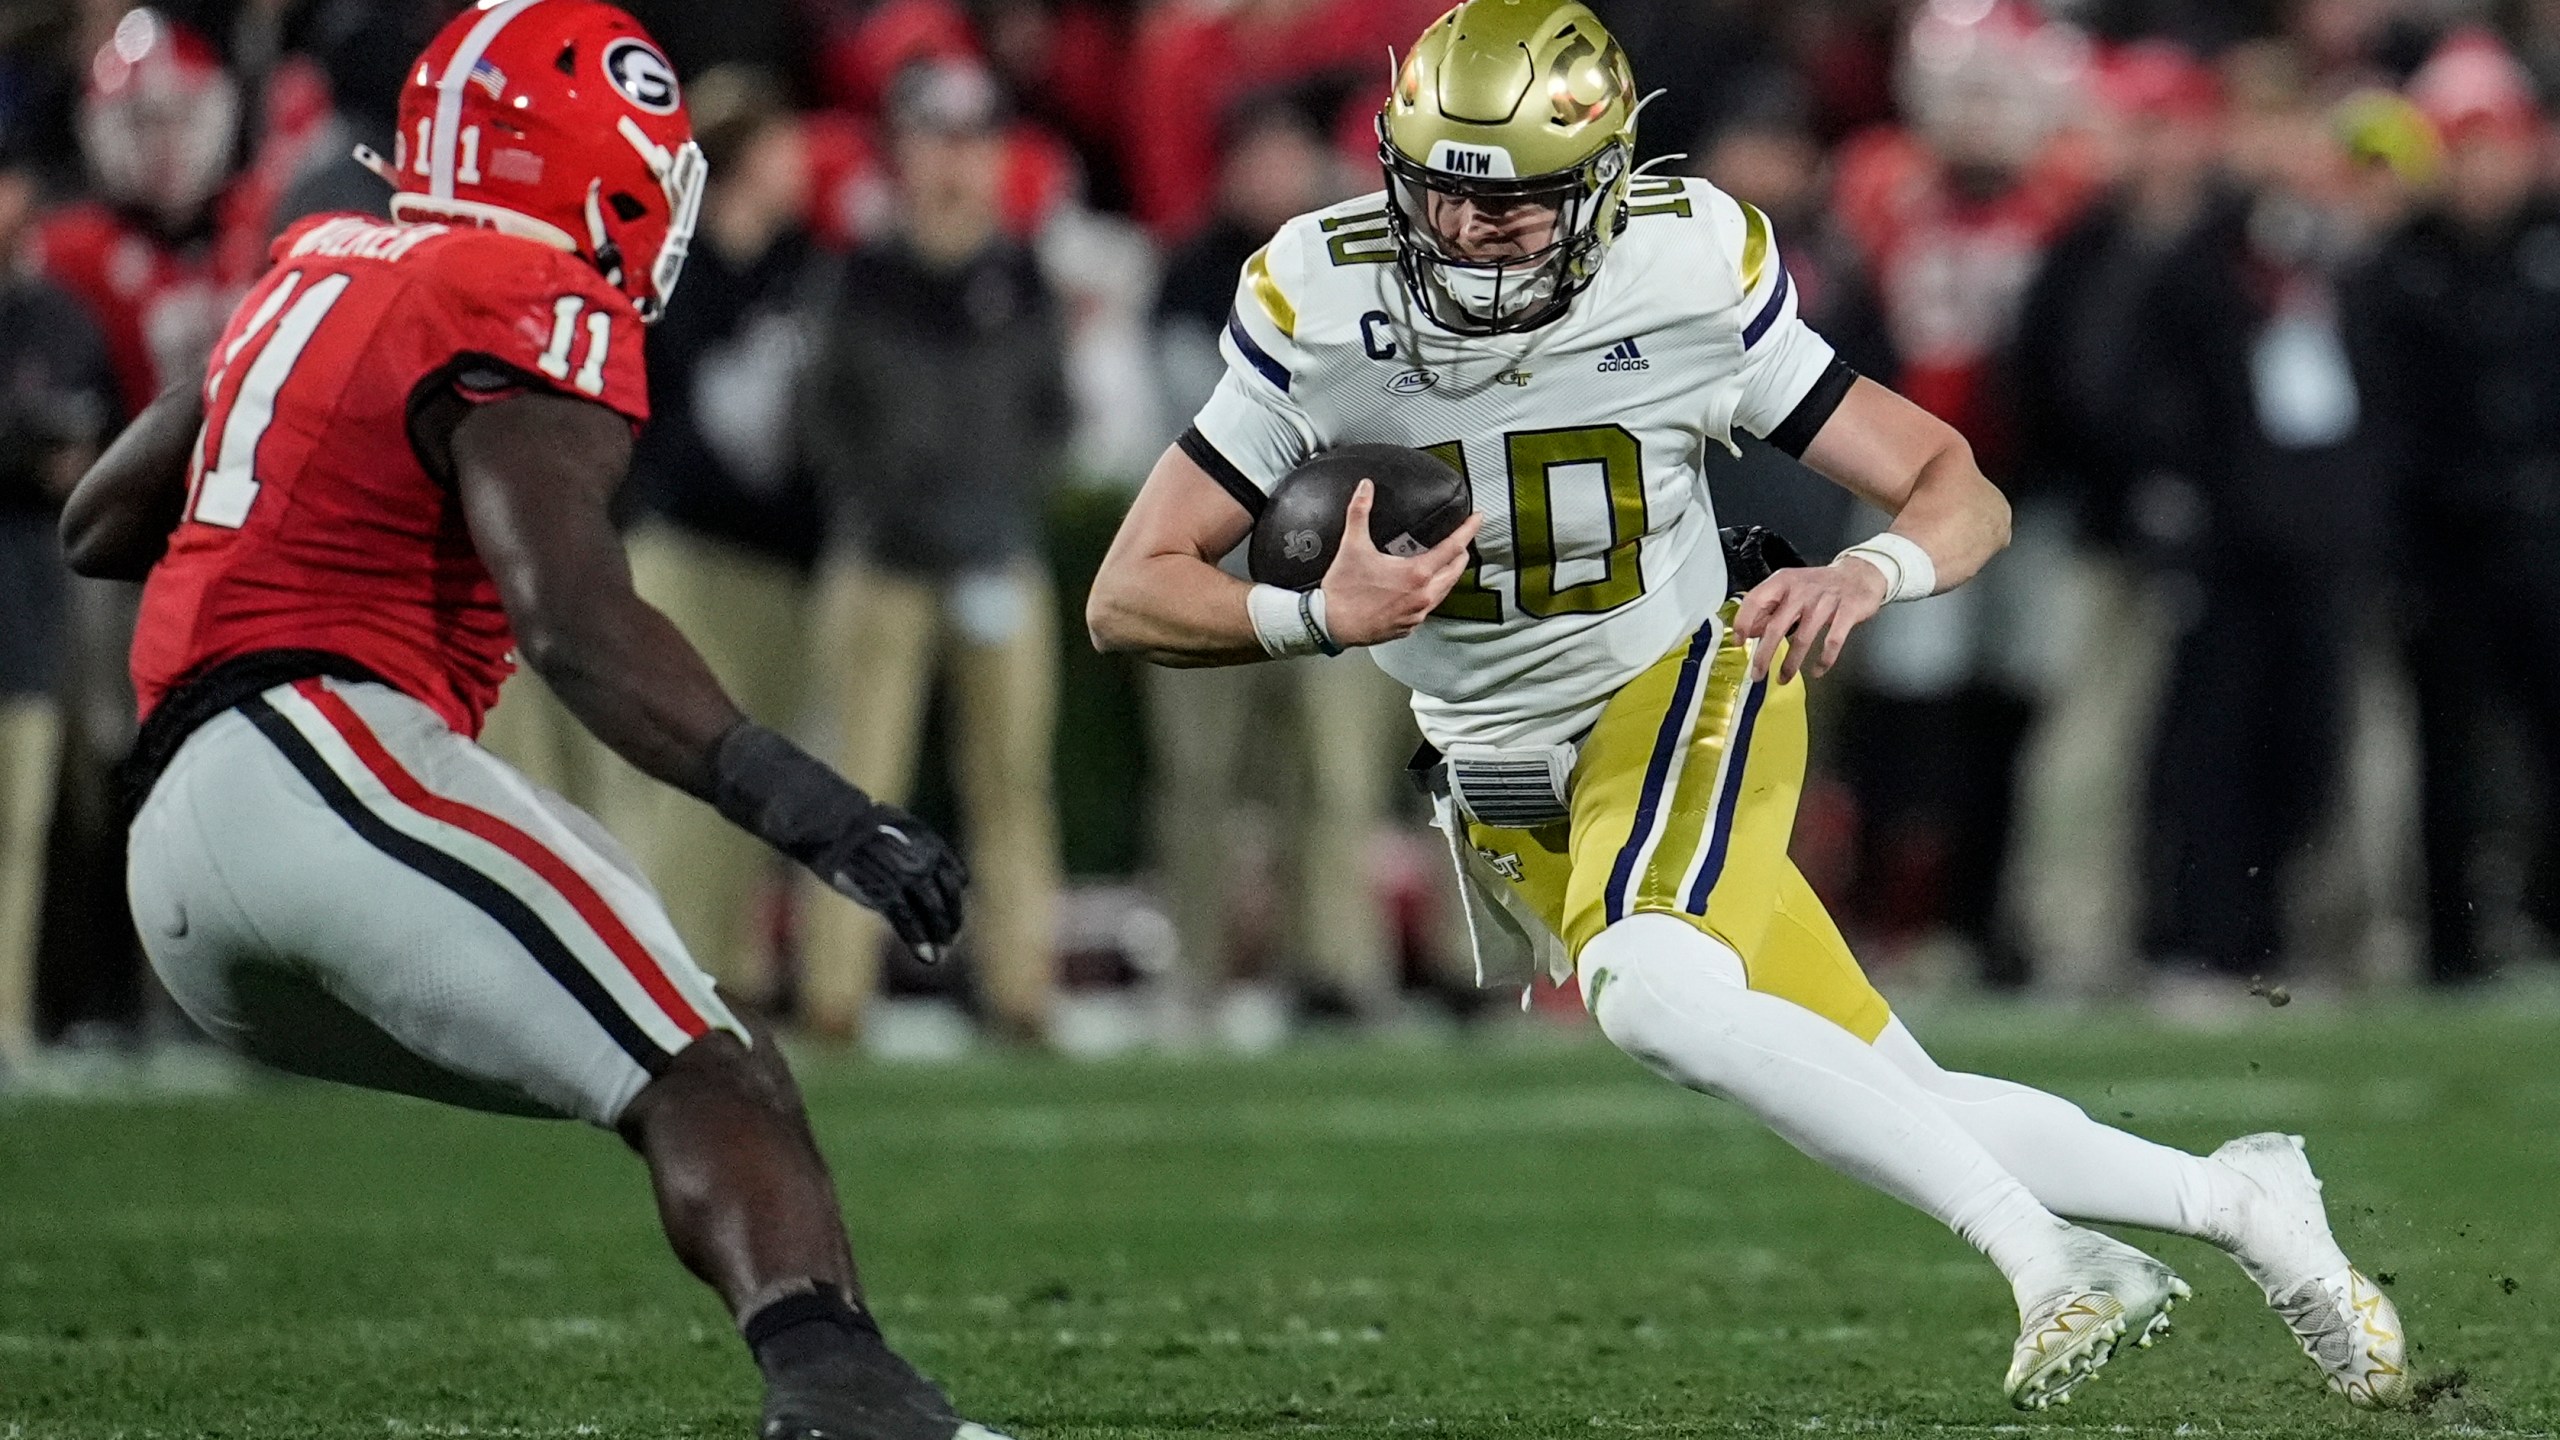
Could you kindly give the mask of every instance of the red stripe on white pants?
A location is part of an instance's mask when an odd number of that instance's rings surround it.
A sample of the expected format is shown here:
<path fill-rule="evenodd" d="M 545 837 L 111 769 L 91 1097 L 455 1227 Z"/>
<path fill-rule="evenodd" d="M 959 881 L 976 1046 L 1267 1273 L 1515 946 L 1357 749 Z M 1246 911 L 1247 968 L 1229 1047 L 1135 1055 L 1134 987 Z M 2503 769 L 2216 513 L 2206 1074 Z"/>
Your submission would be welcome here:
<path fill-rule="evenodd" d="M 569 904 L 666 1015 L 689 1038 L 701 1038 L 711 1027 L 674 985 L 652 955 L 579 872 L 549 848 L 503 818 L 430 791 L 401 765 L 347 702 L 317 679 L 297 682 L 294 690 L 313 705 L 378 781 L 402 804 L 425 816 L 469 833 L 501 850 L 541 878 Z"/>

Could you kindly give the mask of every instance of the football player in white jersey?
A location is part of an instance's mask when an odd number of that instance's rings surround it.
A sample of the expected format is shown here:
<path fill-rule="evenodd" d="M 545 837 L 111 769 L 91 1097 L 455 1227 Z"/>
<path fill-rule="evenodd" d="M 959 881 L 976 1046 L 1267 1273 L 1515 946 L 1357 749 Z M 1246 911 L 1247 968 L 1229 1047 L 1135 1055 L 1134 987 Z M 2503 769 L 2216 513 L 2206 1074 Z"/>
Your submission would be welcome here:
<path fill-rule="evenodd" d="M 2012 1083 L 1941 1070 L 1876 995 L 1786 851 L 1805 760 L 1803 686 L 1880 607 L 1965 583 L 2007 542 L 2008 509 L 1956 431 L 1848 367 L 1806 326 L 1767 218 L 1702 182 L 1634 173 L 1637 90 L 1622 50 L 1589 9 L 1568 0 L 1467 0 L 1430 28 L 1402 62 L 1379 124 L 1386 191 L 1293 221 L 1245 267 L 1224 345 L 1229 373 L 1144 486 L 1090 594 L 1095 643 L 1171 665 L 1233 664 L 1372 646 L 1379 665 L 1411 687 L 1477 921 L 1480 960 L 1508 932 L 1571 975 L 1610 1040 L 1674 1082 L 1739 1103 L 1804 1152 L 1938 1218 L 1984 1252 L 2010 1281 L 2023 1322 L 2005 1389 L 2021 1408 L 2060 1402 L 2125 1342 L 2150 1343 L 2187 1286 L 2154 1258 L 2060 1217 L 2193 1235 L 2227 1249 L 2259 1284 L 2333 1387 L 2361 1406 L 2388 1405 L 2407 1394 L 2403 1339 L 2392 1303 L 2340 1253 L 2298 1138 L 2256 1134 L 2197 1158 L 2096 1123 L 2068 1102 Z M 1219 570 L 1279 480 L 1314 454 L 1355 441 L 1428 449 L 1465 474 L 1479 513 L 1428 554 L 1384 555 L 1369 540 L 1370 486 L 1354 494 L 1338 558 L 1308 596 L 1251 586 Z M 1895 518 L 1890 530 L 1825 567 L 1779 569 L 1734 601 L 1699 458 L 1738 430 L 1763 437 Z"/>

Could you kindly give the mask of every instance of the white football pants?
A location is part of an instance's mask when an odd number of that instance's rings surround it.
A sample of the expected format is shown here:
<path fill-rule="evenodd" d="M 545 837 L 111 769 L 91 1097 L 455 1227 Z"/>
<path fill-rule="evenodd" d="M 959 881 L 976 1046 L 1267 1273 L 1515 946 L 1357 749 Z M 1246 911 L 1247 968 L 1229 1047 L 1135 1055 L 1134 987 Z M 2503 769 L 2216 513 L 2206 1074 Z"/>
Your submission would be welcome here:
<path fill-rule="evenodd" d="M 217 1040 L 276 1066 L 320 1078 L 500 1112 L 577 1117 L 608 1127 L 671 1057 L 715 1030 L 746 1038 L 634 866 L 593 821 L 444 725 L 425 705 L 382 685 L 313 680 L 279 686 L 206 723 L 187 739 L 153 789 L 132 829 L 128 882 L 134 916 L 152 964 L 179 1005 Z"/>
<path fill-rule="evenodd" d="M 2009 1082 L 1943 1071 L 1895 1021 L 1873 1047 L 1806 1008 L 1748 989 L 1744 964 L 1731 950 L 1680 918 L 1642 913 L 1612 926 L 1586 946 L 1579 963 L 1585 1002 L 1610 1041 L 1677 1084 L 1734 1101 L 1809 1156 L 1935 1217 L 1982 1249 L 2024 1294 L 2055 1279 L 2047 1271 L 2064 1215 L 2222 1240 L 2235 1210 L 2227 1196 L 2239 1182 L 2217 1165 L 2097 1124 L 2069 1102 Z"/>

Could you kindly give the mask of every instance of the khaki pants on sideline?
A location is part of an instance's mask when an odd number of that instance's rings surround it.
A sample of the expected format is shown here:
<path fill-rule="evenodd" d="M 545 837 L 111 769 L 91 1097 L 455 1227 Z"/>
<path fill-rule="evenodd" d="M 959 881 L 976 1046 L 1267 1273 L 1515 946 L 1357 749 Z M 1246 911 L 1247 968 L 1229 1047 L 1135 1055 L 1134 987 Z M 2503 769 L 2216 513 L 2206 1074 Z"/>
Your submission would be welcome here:
<path fill-rule="evenodd" d="M 1373 843 L 1386 818 L 1390 792 L 1415 742 L 1405 691 L 1360 651 L 1342 657 L 1215 669 L 1180 670 L 1151 667 L 1144 672 L 1156 777 L 1151 819 L 1156 857 L 1182 953 L 1182 985 L 1195 1005 L 1214 992 L 1231 971 L 1228 916 L 1235 806 L 1257 790 L 1276 802 L 1291 883 L 1287 894 L 1288 954 L 1360 1012 L 1375 1013 L 1393 1002 L 1400 983 L 1372 872 Z"/>
<path fill-rule="evenodd" d="M 45 696 L 0 696 L 0 1067 L 25 1061 L 34 1049 L 33 1012 L 38 905 L 41 896 L 60 734 L 56 702 Z"/>
<path fill-rule="evenodd" d="M 967 930 L 988 1008 L 999 1025 L 1025 1036 L 1044 1032 L 1054 992 L 1055 905 L 1062 880 L 1053 770 L 1058 657 L 1053 585 L 1036 561 L 970 579 L 933 582 L 850 560 L 837 560 L 820 574 L 810 683 L 842 773 L 875 796 L 899 804 L 909 796 L 932 681 L 947 666 L 952 680 L 952 775 L 968 833 L 972 879 Z M 876 917 L 841 899 L 818 895 L 806 910 L 806 998 L 809 1017 L 823 1031 L 851 1033 L 875 987 L 883 928 Z"/>
<path fill-rule="evenodd" d="M 652 521 L 635 529 L 626 541 L 636 592 L 663 612 L 700 651 L 716 678 L 748 716 L 788 734 L 806 702 L 803 680 L 809 583 L 796 567 L 739 545 Z M 695 959 L 733 993 L 753 995 L 767 988 L 766 948 L 753 901 L 779 859 L 762 841 L 729 823 L 708 806 L 615 760 L 609 761 L 597 816 L 624 842 L 651 880 Z"/>
<path fill-rule="evenodd" d="M 588 732 L 536 672 L 521 667 L 504 685 L 499 703 L 487 714 L 478 743 L 539 785 L 593 815 L 599 813 L 608 788 L 617 783 L 612 772 L 629 768 Z"/>
<path fill-rule="evenodd" d="M 2072 662 L 2020 755 L 2017 832 L 2004 889 L 2010 920 L 2033 956 L 2039 983 L 2067 994 L 2103 993 L 2126 985 L 2137 972 L 2140 854 L 2151 746 L 2175 636 L 2153 583 L 2124 561 L 2095 553 L 2075 556 L 2066 586 L 2054 597 L 2052 623 L 2064 630 Z"/>

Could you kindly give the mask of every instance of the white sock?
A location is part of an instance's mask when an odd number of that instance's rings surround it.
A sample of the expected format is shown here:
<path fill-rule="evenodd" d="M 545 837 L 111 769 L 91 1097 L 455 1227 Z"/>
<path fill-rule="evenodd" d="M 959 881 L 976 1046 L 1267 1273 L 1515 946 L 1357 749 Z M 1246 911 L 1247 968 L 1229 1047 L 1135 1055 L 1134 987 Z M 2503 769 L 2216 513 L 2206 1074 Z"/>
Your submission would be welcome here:
<path fill-rule="evenodd" d="M 1909 1077 L 1849 1031 L 1787 1000 L 1750 991 L 1740 957 L 1683 920 L 1645 913 L 1615 924 L 1586 946 L 1579 961 L 1585 1002 L 1611 1042 L 1677 1084 L 1736 1102 L 1805 1154 L 1945 1222 L 1995 1263 L 2025 1303 L 2061 1286 L 2065 1278 L 2059 1240 L 2069 1229 Z"/>
<path fill-rule="evenodd" d="M 2100 1123 L 2066 1100 L 2010 1081 L 1942 1070 L 1897 1018 L 1878 1039 L 1874 1049 L 1935 1099 L 1936 1103 L 2052 1211 L 2079 1221 L 2131 1226 L 2202 1239 L 2227 1250 L 2237 1243 L 2249 1182 L 2216 1161 L 2166 1147 Z"/>

